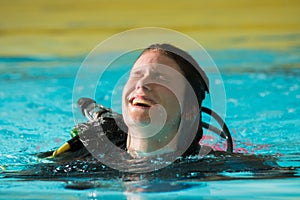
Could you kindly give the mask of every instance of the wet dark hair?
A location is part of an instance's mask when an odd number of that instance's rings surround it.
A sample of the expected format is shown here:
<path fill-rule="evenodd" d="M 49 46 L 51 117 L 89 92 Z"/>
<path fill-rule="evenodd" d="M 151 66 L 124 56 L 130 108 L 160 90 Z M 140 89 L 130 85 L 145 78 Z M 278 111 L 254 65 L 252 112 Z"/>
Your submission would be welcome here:
<path fill-rule="evenodd" d="M 205 73 L 198 64 L 193 57 L 186 52 L 170 44 L 153 44 L 142 51 L 141 56 L 146 52 L 153 50 L 156 50 L 174 60 L 178 65 L 184 76 L 187 80 L 193 89 L 196 95 L 198 102 L 200 114 L 200 123 L 195 137 L 193 141 L 190 146 L 182 156 L 189 155 L 194 155 L 199 153 L 200 147 L 199 142 L 203 136 L 203 132 L 201 120 L 202 117 L 201 114 L 202 101 L 204 100 L 206 91 L 209 94 L 209 82 L 207 77 Z"/>

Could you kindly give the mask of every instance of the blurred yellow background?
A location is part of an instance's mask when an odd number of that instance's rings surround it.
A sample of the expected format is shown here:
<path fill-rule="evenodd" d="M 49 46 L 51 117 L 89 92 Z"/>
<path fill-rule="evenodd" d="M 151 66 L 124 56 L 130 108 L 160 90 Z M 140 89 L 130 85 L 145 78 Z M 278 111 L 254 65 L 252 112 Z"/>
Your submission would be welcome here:
<path fill-rule="evenodd" d="M 265 49 L 283 49 L 300 46 L 300 0 L 294 0 L 209 0 L 186 0 L 182 1 L 170 0 L 153 0 L 149 1 L 131 0 L 123 1 L 81 0 L 10 0 L 0 2 L 0 56 L 70 56 L 85 55 L 99 43 L 112 35 L 128 29 L 153 26 L 168 28 L 184 33 L 198 41 L 206 49 L 260 48 Z"/>

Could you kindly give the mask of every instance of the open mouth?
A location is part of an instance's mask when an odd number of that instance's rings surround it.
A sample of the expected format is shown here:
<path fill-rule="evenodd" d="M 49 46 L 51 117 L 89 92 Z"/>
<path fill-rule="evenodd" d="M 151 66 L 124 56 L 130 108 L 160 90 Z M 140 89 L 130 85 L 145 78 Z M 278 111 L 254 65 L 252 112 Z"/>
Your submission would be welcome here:
<path fill-rule="evenodd" d="M 131 105 L 141 107 L 145 108 L 148 108 L 155 104 L 156 104 L 153 100 L 143 97 L 134 97 L 129 100 L 130 104 L 133 104 Z"/>

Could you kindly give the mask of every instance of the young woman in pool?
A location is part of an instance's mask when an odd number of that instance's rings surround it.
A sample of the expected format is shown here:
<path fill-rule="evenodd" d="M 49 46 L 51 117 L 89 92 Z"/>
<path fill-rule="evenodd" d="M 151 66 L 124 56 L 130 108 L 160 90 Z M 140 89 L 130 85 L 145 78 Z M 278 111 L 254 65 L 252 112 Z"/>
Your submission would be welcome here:
<path fill-rule="evenodd" d="M 259 172 L 267 170 L 284 169 L 277 165 L 276 159 L 253 155 L 232 154 L 232 142 L 228 128 L 217 114 L 201 105 L 207 91 L 208 93 L 208 81 L 205 74 L 191 56 L 185 52 L 169 44 L 155 44 L 145 49 L 140 55 L 132 67 L 129 78 L 123 89 L 122 102 L 122 115 L 113 112 L 99 105 L 93 99 L 83 98 L 78 101 L 84 115 L 88 118 L 89 122 L 79 124 L 72 130 L 73 138 L 56 150 L 40 154 L 40 158 L 50 157 L 56 162 L 52 163 L 43 163 L 21 173 L 23 175 L 58 176 L 73 173 L 82 176 L 97 176 L 110 178 L 119 176 L 128 180 L 139 180 L 141 172 L 148 177 L 172 178 L 185 177 L 192 172 L 198 174 L 194 177 L 203 179 L 205 173 L 214 174 L 213 178 L 222 179 L 219 173 L 224 171 L 237 172 L 244 171 Z M 214 155 L 202 158 L 192 157 L 203 150 L 199 143 L 203 133 L 203 127 L 214 131 L 227 141 L 227 152 L 209 151 Z M 201 111 L 210 114 L 221 124 L 222 131 L 201 121 Z M 166 162 L 153 162 L 158 159 L 165 158 Z M 109 158 L 104 161 L 103 156 Z M 167 156 L 172 155 L 172 160 Z"/>
<path fill-rule="evenodd" d="M 140 55 L 132 67 L 128 80 L 123 90 L 122 101 L 122 116 L 103 108 L 97 114 L 92 121 L 98 121 L 101 127 L 101 131 L 115 145 L 128 152 L 130 156 L 140 158 L 138 157 L 152 156 L 170 153 L 185 157 L 198 154 L 200 149 L 199 142 L 203 134 L 201 118 L 202 102 L 208 89 L 208 79 L 204 72 L 193 58 L 186 52 L 176 47 L 169 44 L 154 44 L 145 49 Z M 93 129 L 96 125 L 90 122 L 77 125 L 73 131 L 77 136 L 73 138 L 58 149 L 51 153 L 51 157 L 61 158 L 72 157 L 76 154 L 75 158 L 89 156 L 88 152 L 81 152 L 89 141 L 96 141 L 96 138 L 91 139 L 91 132 L 96 132 L 100 130 Z M 95 105 L 94 101 L 82 98 L 79 102 L 83 112 L 86 115 L 85 109 L 91 104 Z M 219 134 L 224 135 L 226 131 L 220 131 Z M 93 148 L 97 148 L 98 144 L 92 144 Z M 227 128 L 227 132 L 231 141 L 230 133 Z"/>

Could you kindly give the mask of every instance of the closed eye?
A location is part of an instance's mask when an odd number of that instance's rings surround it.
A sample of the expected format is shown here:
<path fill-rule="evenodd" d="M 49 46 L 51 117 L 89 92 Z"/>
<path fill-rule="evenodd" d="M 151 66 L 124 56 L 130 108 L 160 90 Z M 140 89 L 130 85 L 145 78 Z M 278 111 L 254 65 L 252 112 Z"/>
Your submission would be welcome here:
<path fill-rule="evenodd" d="M 154 74 L 153 77 L 153 79 L 163 81 L 168 81 L 168 76 L 164 74 L 156 73 L 158 74 Z"/>
<path fill-rule="evenodd" d="M 130 78 L 139 78 L 143 77 L 143 73 L 140 71 L 134 71 L 130 73 Z"/>

